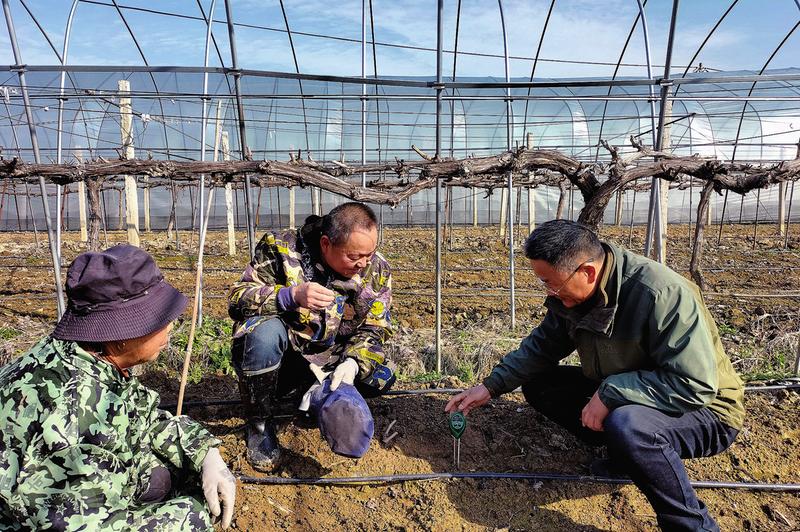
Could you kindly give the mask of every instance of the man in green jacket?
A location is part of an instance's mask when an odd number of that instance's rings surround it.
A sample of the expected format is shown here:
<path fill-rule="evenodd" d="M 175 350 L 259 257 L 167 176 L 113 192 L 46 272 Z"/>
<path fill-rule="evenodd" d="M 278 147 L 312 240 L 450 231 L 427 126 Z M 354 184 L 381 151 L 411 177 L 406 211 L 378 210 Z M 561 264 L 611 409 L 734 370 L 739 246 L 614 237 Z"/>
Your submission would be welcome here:
<path fill-rule="evenodd" d="M 667 267 L 616 246 L 601 242 L 588 227 L 566 220 L 553 220 L 538 227 L 525 242 L 525 252 L 546 293 L 546 316 L 516 350 L 506 355 L 482 383 L 456 396 L 446 405 L 446 411 L 468 411 L 520 386 L 530 405 L 589 444 L 607 445 L 612 465 L 627 473 L 651 503 L 664 530 L 719 530 L 717 525 L 692 488 L 681 458 L 717 455 L 731 445 L 743 424 L 743 385 L 723 349 L 715 323 L 695 285 Z M 558 364 L 576 349 L 581 361 L 580 368 Z"/>

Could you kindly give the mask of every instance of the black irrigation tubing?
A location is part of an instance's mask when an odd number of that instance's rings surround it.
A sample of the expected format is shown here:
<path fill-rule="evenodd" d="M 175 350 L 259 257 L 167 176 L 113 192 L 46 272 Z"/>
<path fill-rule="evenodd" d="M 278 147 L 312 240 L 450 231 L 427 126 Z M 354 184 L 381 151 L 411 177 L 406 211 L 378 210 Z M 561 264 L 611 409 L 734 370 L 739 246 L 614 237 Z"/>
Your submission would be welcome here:
<path fill-rule="evenodd" d="M 244 484 L 263 485 L 316 485 L 339 486 L 400 483 L 416 481 L 470 479 L 535 481 L 553 481 L 612 484 L 621 485 L 634 483 L 628 478 L 620 478 L 571 474 L 549 473 L 466 472 L 446 472 L 438 473 L 399 474 L 372 476 L 300 478 L 267 476 L 259 477 L 240 475 L 236 478 Z M 689 482 L 694 488 L 709 489 L 733 489 L 753 491 L 791 492 L 800 492 L 800 483 L 764 483 L 702 480 Z"/>
<path fill-rule="evenodd" d="M 431 389 L 391 390 L 381 395 L 381 397 L 394 396 L 425 395 L 434 395 L 438 394 L 455 395 L 465 390 L 461 388 L 433 388 Z M 237 399 L 226 399 L 224 400 L 188 401 L 183 402 L 184 407 L 231 406 L 241 405 L 241 400 Z M 785 384 L 754 386 L 744 386 L 745 392 L 754 393 L 796 389 L 800 389 L 800 383 L 795 384 Z M 165 410 L 173 410 L 177 407 L 176 403 L 167 403 L 159 407 Z M 510 393 L 519 393 L 522 391 L 518 388 Z"/>
<path fill-rule="evenodd" d="M 722 273 L 732 271 L 789 271 L 800 270 L 800 266 L 769 266 L 761 267 L 702 268 L 704 273 Z M 446 267 L 442 270 L 447 273 L 460 272 L 507 271 L 509 267 Z M 53 266 L 37 264 L 32 265 L 24 264 L 0 264 L 0 268 L 9 269 L 51 269 Z M 233 273 L 241 273 L 244 268 L 230 267 L 204 267 L 204 273 L 211 274 L 216 272 Z M 422 272 L 435 273 L 435 269 L 431 268 L 392 268 L 393 273 L 414 272 Z M 160 271 L 168 271 L 191 272 L 195 270 L 191 267 L 160 266 Z M 529 267 L 515 266 L 515 271 L 534 271 Z M 677 271 L 689 271 L 687 267 L 678 269 L 671 268 Z M 63 264 L 62 268 L 66 269 L 70 264 Z M 0 256 L 0 262 L 7 258 Z"/>
<path fill-rule="evenodd" d="M 479 298 L 507 298 L 510 288 L 492 287 L 493 292 L 488 292 L 486 287 L 466 287 L 471 291 L 451 292 L 443 292 L 441 297 L 450 298 L 481 297 Z M 728 298 L 769 299 L 773 298 L 784 299 L 800 299 L 800 292 L 784 293 L 743 293 L 709 292 L 702 295 L 706 298 Z M 5 299 L 18 299 L 22 298 L 39 300 L 52 299 L 56 293 L 40 293 L 36 295 L 26 292 L 11 292 L 5 291 L 1 296 Z M 429 290 L 393 290 L 394 296 L 416 296 L 433 297 L 433 292 Z M 517 299 L 531 298 L 536 299 L 544 297 L 544 292 L 538 291 L 525 291 L 517 289 L 515 293 Z M 205 294 L 203 299 L 227 299 L 228 295 L 220 294 Z"/>

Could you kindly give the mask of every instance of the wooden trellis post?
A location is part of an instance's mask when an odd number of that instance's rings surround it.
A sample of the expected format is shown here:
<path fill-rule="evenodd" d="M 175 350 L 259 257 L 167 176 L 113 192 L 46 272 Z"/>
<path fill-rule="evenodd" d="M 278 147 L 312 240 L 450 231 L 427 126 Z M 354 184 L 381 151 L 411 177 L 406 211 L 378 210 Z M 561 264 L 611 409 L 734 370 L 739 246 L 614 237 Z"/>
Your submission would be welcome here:
<path fill-rule="evenodd" d="M 130 93 L 130 84 L 128 80 L 118 80 L 118 87 L 120 94 L 119 103 L 120 121 L 123 155 L 125 159 L 135 159 L 132 134 L 132 110 L 130 97 L 122 95 Z M 131 245 L 140 246 L 138 212 L 138 195 L 136 177 L 129 175 L 125 175 L 125 215 L 128 241 Z"/>
<path fill-rule="evenodd" d="M 778 232 L 779 236 L 784 236 L 786 229 L 786 192 L 788 183 L 783 182 L 778 184 L 778 217 L 779 223 Z"/>
<path fill-rule="evenodd" d="M 623 213 L 623 191 L 619 190 L 616 194 L 615 215 L 615 224 L 618 228 L 621 226 Z"/>
<path fill-rule="evenodd" d="M 528 202 L 527 206 L 528 216 L 528 233 L 532 232 L 535 227 L 535 187 L 528 187 Z M 533 149 L 533 133 L 526 133 L 526 147 L 529 151 Z"/>
<path fill-rule="evenodd" d="M 235 232 L 235 226 L 233 212 L 233 192 L 232 183 L 229 182 L 225 184 L 225 194 L 226 212 L 227 226 L 228 248 L 228 252 L 230 256 L 236 255 Z M 222 131 L 221 135 L 223 158 L 226 161 L 230 160 L 229 136 L 227 131 Z"/>
<path fill-rule="evenodd" d="M 295 187 L 289 187 L 289 229 L 296 229 L 295 218 L 296 214 L 295 195 Z"/>
<path fill-rule="evenodd" d="M 233 205 L 233 192 L 232 183 L 229 182 L 225 184 L 225 196 L 228 248 L 229 257 L 236 255 L 235 230 L 234 214 Z M 230 161 L 229 135 L 227 131 L 222 131 L 221 127 L 222 107 L 222 101 L 218 101 L 215 122 L 215 134 L 213 158 L 215 162 L 219 160 L 219 155 L 220 143 L 222 144 L 223 160 Z"/>
<path fill-rule="evenodd" d="M 507 188 L 502 188 L 501 191 L 500 220 L 499 235 L 502 241 L 505 242 L 506 234 L 507 206 L 508 200 L 507 198 L 508 192 Z"/>

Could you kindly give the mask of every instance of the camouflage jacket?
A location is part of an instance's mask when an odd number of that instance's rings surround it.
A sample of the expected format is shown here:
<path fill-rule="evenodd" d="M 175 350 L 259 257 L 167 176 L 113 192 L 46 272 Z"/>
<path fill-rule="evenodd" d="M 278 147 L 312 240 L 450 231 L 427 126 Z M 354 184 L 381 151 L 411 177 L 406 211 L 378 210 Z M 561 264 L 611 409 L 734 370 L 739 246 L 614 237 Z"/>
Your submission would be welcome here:
<path fill-rule="evenodd" d="M 298 230 L 279 233 L 266 233 L 257 245 L 253 259 L 238 282 L 234 283 L 229 294 L 229 314 L 235 320 L 234 338 L 242 336 L 266 320 L 279 317 L 287 327 L 289 340 L 293 348 L 311 362 L 329 369 L 349 357 L 355 359 L 359 366 L 358 380 L 366 384 L 382 390 L 393 380 L 394 365 L 384 356 L 383 343 L 392 333 L 390 313 L 392 280 L 389 264 L 379 253 L 375 253 L 364 270 L 350 279 L 342 278 L 325 266 L 319 254 L 319 233 L 311 223 Z M 277 294 L 281 288 L 314 281 L 336 292 L 335 300 L 328 308 L 318 312 L 303 308 L 284 308 Z"/>
<path fill-rule="evenodd" d="M 97 359 L 73 342 L 45 338 L 24 355 L 0 369 L 0 530 L 36 530 L 52 528 L 58 530 L 211 530 L 210 518 L 201 497 L 182 496 L 154 504 L 138 505 L 134 502 L 147 490 L 151 469 L 157 465 L 164 465 L 173 471 L 199 472 L 208 449 L 219 444 L 202 426 L 184 416 L 176 417 L 157 408 L 159 396 L 131 377 L 123 377 L 116 368 Z"/>

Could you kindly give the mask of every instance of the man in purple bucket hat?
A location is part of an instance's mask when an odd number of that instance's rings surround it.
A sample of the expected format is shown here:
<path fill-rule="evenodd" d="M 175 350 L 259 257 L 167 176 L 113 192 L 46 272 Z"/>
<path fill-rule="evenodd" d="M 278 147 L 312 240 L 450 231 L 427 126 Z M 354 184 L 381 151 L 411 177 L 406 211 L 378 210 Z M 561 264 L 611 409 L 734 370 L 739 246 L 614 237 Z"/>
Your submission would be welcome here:
<path fill-rule="evenodd" d="M 301 407 L 316 415 L 321 432 L 333 451 L 346 456 L 359 457 L 366 453 L 373 431 L 373 420 L 363 397 L 375 397 L 388 390 L 395 381 L 394 366 L 384 355 L 383 343 L 392 333 L 390 312 L 392 280 L 389 264 L 377 251 L 377 219 L 371 207 L 355 202 L 348 202 L 338 206 L 325 216 L 310 216 L 299 230 L 265 233 L 240 280 L 232 285 L 229 297 L 229 314 L 234 320 L 233 359 L 247 416 L 246 440 L 248 462 L 259 471 L 271 471 L 279 459 L 280 450 L 273 422 L 276 407 L 283 404 L 296 405 L 303 398 Z"/>

